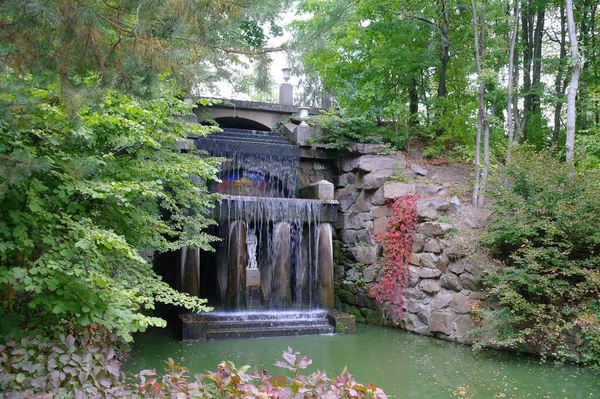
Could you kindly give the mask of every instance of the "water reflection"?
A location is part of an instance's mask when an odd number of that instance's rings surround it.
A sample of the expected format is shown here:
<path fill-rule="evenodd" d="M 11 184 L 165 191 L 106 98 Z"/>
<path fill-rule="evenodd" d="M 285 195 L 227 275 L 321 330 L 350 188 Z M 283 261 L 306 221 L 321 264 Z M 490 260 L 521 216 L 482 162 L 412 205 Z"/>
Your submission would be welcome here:
<path fill-rule="evenodd" d="M 359 326 L 357 334 L 345 335 L 199 342 L 190 344 L 184 344 L 176 341 L 170 332 L 154 330 L 137 337 L 132 356 L 132 360 L 127 366 L 130 371 L 146 368 L 162 369 L 164 359 L 172 357 L 195 373 L 210 369 L 214 370 L 221 360 L 230 359 L 238 366 L 249 364 L 268 369 L 271 374 L 280 372 L 273 364 L 288 346 L 313 359 L 313 365 L 308 370 L 313 371 L 319 368 L 332 377 L 340 373 L 345 365 L 360 383 L 370 382 L 382 388 L 389 396 L 404 399 L 471 398 L 484 399 L 491 398 L 518 398 L 585 399 L 600 398 L 600 374 L 571 365 L 541 364 L 534 358 L 509 355 L 498 352 L 474 352 L 468 347 L 429 338 L 377 327 Z"/>

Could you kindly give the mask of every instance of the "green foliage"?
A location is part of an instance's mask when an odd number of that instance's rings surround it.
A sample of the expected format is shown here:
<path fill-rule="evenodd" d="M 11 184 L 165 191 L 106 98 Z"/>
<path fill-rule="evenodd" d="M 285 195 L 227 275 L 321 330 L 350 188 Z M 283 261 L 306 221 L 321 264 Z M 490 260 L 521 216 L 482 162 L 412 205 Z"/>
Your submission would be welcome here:
<path fill-rule="evenodd" d="M 353 117 L 337 113 L 333 110 L 324 111 L 320 114 L 311 118 L 310 123 L 322 133 L 311 141 L 315 142 L 324 143 L 333 148 L 342 148 L 351 141 L 363 143 L 383 143 L 384 137 L 391 135 L 386 127 L 380 126 L 373 120 L 370 120 L 365 117 Z M 396 144 L 403 144 L 404 140 L 396 139 Z"/>
<path fill-rule="evenodd" d="M 158 302 L 180 305 L 193 310 L 205 309 L 203 300 L 177 292 L 161 281 L 141 254 L 148 251 L 168 251 L 187 245 L 208 249 L 211 238 L 202 231 L 212 221 L 206 217 L 212 202 L 204 181 L 216 177 L 218 160 L 200 157 L 194 151 L 180 152 L 179 143 L 186 140 L 188 134 L 206 134 L 208 128 L 184 122 L 193 105 L 181 101 L 169 80 L 159 84 L 160 97 L 142 100 L 113 91 L 97 91 L 88 102 L 82 99 L 77 114 L 61 101 L 56 85 L 38 83 L 33 76 L 2 73 L 2 91 L 0 95 L 0 255 L 0 301 L 2 322 L 18 323 L 23 328 L 52 330 L 62 326 L 77 329 L 96 323 L 130 340 L 132 332 L 142 330 L 151 325 L 162 326 L 164 321 L 146 314 Z M 86 84 L 92 94 L 97 88 L 97 79 L 88 78 Z"/>
<path fill-rule="evenodd" d="M 292 372 L 292 377 L 281 375 L 276 377 L 268 374 L 266 370 L 249 372 L 249 365 L 238 368 L 231 361 L 225 361 L 219 364 L 218 371 L 196 376 L 194 381 L 189 377 L 187 369 L 176 365 L 169 359 L 168 368 L 163 376 L 158 376 L 154 370 L 144 370 L 138 374 L 138 392 L 147 397 L 173 397 L 208 398 L 219 397 L 238 398 L 259 397 L 290 398 L 294 397 L 309 398 L 325 397 L 330 398 L 383 399 L 388 398 L 381 389 L 376 387 L 371 384 L 363 385 L 356 382 L 351 374 L 345 369 L 340 376 L 333 379 L 328 378 L 325 372 L 317 371 L 304 376 L 299 372 L 311 364 L 312 360 L 289 348 L 283 354 L 283 361 L 277 361 L 274 365 Z"/>
<path fill-rule="evenodd" d="M 167 362 L 167 368 L 162 376 L 157 374 L 155 370 L 143 370 L 128 381 L 121 369 L 121 362 L 113 349 L 119 338 L 102 329 L 93 327 L 76 336 L 55 334 L 52 339 L 33 335 L 19 338 L 7 337 L 6 344 L 0 346 L 0 391 L 8 397 L 29 398 L 51 397 L 70 398 L 102 397 L 140 399 L 145 398 L 211 398 L 220 397 L 237 398 L 260 397 L 285 398 L 294 397 L 314 397 L 370 399 L 386 399 L 384 392 L 371 384 L 365 385 L 356 382 L 351 374 L 344 370 L 340 376 L 330 380 L 324 372 L 317 371 L 307 375 L 300 374 L 313 361 L 289 348 L 283 354 L 283 360 L 274 364 L 291 372 L 293 376 L 270 376 L 266 370 L 249 372 L 250 366 L 237 367 L 230 361 L 223 361 L 216 372 L 208 372 L 191 377 L 187 369 L 178 365 L 170 358 Z"/>
<path fill-rule="evenodd" d="M 543 354 L 581 362 L 600 369 L 600 348 L 598 344 L 600 322 L 597 311 L 600 307 L 600 188 L 600 172 L 562 163 L 549 152 L 532 152 L 522 149 L 514 153 L 512 161 L 504 170 L 501 176 L 507 183 L 492 191 L 494 197 L 493 216 L 486 242 L 504 263 L 498 270 L 488 270 L 483 279 L 492 294 L 498 298 L 502 308 L 487 314 L 489 324 L 493 333 L 484 344 L 492 343 L 523 349 L 533 349 Z M 567 348 L 565 341 L 568 337 L 575 338 L 576 348 Z"/>
<path fill-rule="evenodd" d="M 32 398 L 47 397 L 74 398 L 81 397 L 129 397 L 129 389 L 123 384 L 124 374 L 121 370 L 121 364 L 112 346 L 119 340 L 105 330 L 91 328 L 78 336 L 54 334 L 53 339 L 37 335 L 28 335 L 18 338 L 9 336 L 4 340 L 5 344 L 0 345 L 0 389 L 6 397 Z"/>

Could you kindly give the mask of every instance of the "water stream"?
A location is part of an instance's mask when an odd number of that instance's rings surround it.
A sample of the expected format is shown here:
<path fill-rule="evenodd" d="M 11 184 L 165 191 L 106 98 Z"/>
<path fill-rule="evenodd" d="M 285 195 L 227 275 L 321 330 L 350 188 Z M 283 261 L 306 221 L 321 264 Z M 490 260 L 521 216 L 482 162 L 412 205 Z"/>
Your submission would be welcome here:
<path fill-rule="evenodd" d="M 323 370 L 331 377 L 338 375 L 346 365 L 359 382 L 365 383 L 370 382 L 380 387 L 391 397 L 404 399 L 472 398 L 481 399 L 505 398 L 564 399 L 585 399 L 600 398 L 600 374 L 577 366 L 548 363 L 540 363 L 537 358 L 508 354 L 496 351 L 474 352 L 469 347 L 389 329 L 360 325 L 357 334 L 251 339 L 182 343 L 168 330 L 152 330 L 137 337 L 127 369 L 132 372 L 147 368 L 162 369 L 165 359 L 170 357 L 190 369 L 192 374 L 216 369 L 217 364 L 224 359 L 232 360 L 237 366 L 248 364 L 267 370 L 275 376 L 281 372 L 273 364 L 289 346 L 314 360 L 308 371 Z"/>

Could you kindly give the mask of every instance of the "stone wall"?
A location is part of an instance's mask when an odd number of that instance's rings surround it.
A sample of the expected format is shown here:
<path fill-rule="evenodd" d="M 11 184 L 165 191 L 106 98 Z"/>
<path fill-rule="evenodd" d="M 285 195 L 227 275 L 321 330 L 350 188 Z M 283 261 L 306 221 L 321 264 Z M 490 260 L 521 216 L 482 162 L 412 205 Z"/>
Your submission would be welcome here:
<path fill-rule="evenodd" d="M 410 265 L 410 285 L 405 291 L 405 314 L 404 329 L 413 332 L 468 343 L 472 340 L 466 332 L 477 324 L 472 315 L 476 309 L 486 307 L 487 294 L 481 292 L 477 276 L 481 272 L 476 262 L 452 243 L 459 234 L 459 227 L 468 229 L 474 227 L 469 223 L 457 226 L 462 207 L 457 197 L 449 198 L 448 187 L 420 181 L 414 178 L 427 174 L 427 170 L 413 165 L 409 167 L 401 155 L 376 155 L 382 148 L 376 145 L 362 145 L 348 148 L 346 153 L 341 154 L 337 173 L 335 198 L 339 201 L 339 215 L 336 227 L 335 261 L 336 297 L 336 308 L 355 315 L 358 321 L 380 324 L 382 320 L 378 305 L 368 294 L 370 285 L 375 282 L 381 267 L 382 248 L 374 242 L 373 235 L 385 230 L 391 210 L 386 204 L 386 200 L 407 194 L 418 194 L 417 212 L 419 220 Z"/>

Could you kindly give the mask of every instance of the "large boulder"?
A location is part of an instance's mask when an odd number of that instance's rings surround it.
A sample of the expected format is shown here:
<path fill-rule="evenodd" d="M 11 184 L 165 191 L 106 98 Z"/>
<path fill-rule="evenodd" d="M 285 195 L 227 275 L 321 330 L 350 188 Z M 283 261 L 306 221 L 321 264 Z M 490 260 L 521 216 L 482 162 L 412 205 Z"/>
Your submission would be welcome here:
<path fill-rule="evenodd" d="M 364 190 L 372 190 L 380 188 L 396 171 L 395 169 L 383 169 L 381 170 L 376 170 L 365 175 L 362 179 L 361 184 L 361 188 Z"/>
<path fill-rule="evenodd" d="M 424 222 L 426 223 L 421 223 L 416 226 L 416 232 L 423 234 L 427 236 L 440 237 L 445 235 L 455 227 L 451 224 L 439 222 Z"/>
<path fill-rule="evenodd" d="M 442 333 L 446 335 L 450 335 L 453 330 L 453 325 L 454 317 L 451 313 L 437 312 L 432 312 L 429 322 L 429 328 L 431 332 Z"/>

